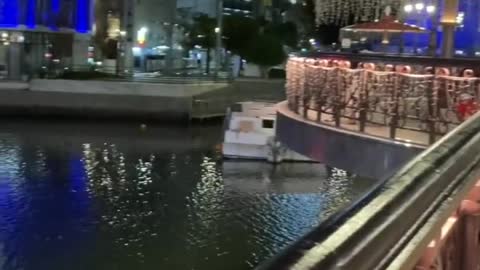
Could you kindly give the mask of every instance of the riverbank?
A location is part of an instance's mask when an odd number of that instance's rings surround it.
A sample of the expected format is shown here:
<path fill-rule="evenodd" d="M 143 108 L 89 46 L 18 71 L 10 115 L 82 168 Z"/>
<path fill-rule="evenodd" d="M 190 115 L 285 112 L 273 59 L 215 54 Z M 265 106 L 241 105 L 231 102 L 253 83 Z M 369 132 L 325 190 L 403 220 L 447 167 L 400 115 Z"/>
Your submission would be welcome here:
<path fill-rule="evenodd" d="M 5 82 L 0 83 L 0 116 L 34 116 L 77 117 L 98 119 L 99 118 L 128 118 L 154 120 L 182 121 L 186 122 L 197 119 L 207 119 L 224 116 L 227 107 L 236 102 L 257 99 L 276 101 L 284 100 L 283 81 L 277 80 L 240 79 L 231 83 L 220 82 L 216 83 L 170 84 L 138 82 L 110 81 L 42 80 L 33 80 L 29 83 Z"/>

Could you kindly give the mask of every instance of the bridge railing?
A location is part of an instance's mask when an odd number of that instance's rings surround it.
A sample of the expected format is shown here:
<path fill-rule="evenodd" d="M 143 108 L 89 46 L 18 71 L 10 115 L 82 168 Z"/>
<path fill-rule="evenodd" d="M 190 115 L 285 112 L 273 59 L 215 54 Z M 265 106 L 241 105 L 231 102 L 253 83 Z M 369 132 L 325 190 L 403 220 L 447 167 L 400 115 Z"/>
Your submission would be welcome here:
<path fill-rule="evenodd" d="M 377 270 L 423 269 L 422 267 L 437 267 L 432 269 L 478 269 L 479 265 L 478 254 L 480 250 L 480 211 L 478 183 L 480 176 L 480 113 L 474 115 L 438 141 L 392 176 L 383 181 L 366 195 L 347 209 L 333 216 L 273 259 L 263 265 L 258 269 L 320 269 L 325 270 L 334 269 Z M 459 220 L 456 233 L 447 230 L 452 224 L 452 217 Z M 466 209 L 474 210 L 470 213 L 460 212 Z M 448 253 L 453 247 L 458 252 Z M 465 199 L 470 206 L 465 207 Z M 474 218 L 469 221 L 464 218 Z"/>
<path fill-rule="evenodd" d="M 389 127 L 388 137 L 396 139 L 398 130 L 409 130 L 427 134 L 430 144 L 457 126 L 468 117 L 477 111 L 480 100 L 480 79 L 476 70 L 470 67 L 471 62 L 457 66 L 432 66 L 431 63 L 423 64 L 404 62 L 395 62 L 389 63 L 387 59 L 383 62 L 368 61 L 368 57 L 362 62 L 332 57 L 319 58 L 291 57 L 287 64 L 287 72 L 286 93 L 290 109 L 312 120 L 331 123 L 338 127 L 349 126 L 364 132 L 368 125 Z"/>

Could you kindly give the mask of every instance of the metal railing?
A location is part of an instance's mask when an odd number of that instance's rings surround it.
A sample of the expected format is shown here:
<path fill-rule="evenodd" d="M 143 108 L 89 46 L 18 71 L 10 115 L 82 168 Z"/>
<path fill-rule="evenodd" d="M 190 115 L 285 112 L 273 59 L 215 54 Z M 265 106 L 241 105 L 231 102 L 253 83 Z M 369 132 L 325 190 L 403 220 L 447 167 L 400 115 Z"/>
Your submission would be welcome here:
<path fill-rule="evenodd" d="M 158 83 L 173 84 L 196 84 L 221 83 L 227 83 L 233 81 L 233 77 L 231 73 L 225 72 L 206 74 L 197 70 L 187 69 L 180 69 L 172 70 L 167 73 L 159 72 L 135 72 L 126 74 L 118 72 L 115 67 L 111 67 L 94 65 L 68 66 L 44 66 L 28 75 L 29 78 L 56 79 L 96 80 L 109 80 L 133 82 Z"/>
<path fill-rule="evenodd" d="M 431 61 L 424 58 L 422 64 L 403 58 L 388 58 L 375 56 L 371 59 L 364 56 L 359 59 L 365 62 L 347 60 L 345 56 L 326 56 L 325 58 L 291 57 L 287 64 L 287 79 L 286 88 L 287 98 L 290 109 L 311 120 L 334 123 L 336 127 L 356 125 L 359 132 L 365 132 L 367 125 L 385 126 L 389 128 L 389 138 L 396 139 L 398 129 L 410 130 L 428 134 L 428 140 L 430 144 L 457 126 L 469 116 L 477 111 L 480 97 L 480 79 L 476 76 L 472 61 L 459 62 L 457 59 L 452 62 L 437 60 L 445 66 L 431 66 Z"/>
<path fill-rule="evenodd" d="M 393 175 L 382 181 L 367 194 L 352 205 L 330 218 L 276 257 L 260 266 L 259 269 L 295 269 L 299 270 L 314 269 L 341 269 L 370 270 L 391 269 L 389 270 L 414 269 L 430 243 L 437 238 L 446 223 L 478 181 L 480 173 L 480 112 L 461 124 Z M 457 252 L 454 259 L 461 261 L 464 254 Z M 439 264 L 437 269 L 453 269 Z"/>

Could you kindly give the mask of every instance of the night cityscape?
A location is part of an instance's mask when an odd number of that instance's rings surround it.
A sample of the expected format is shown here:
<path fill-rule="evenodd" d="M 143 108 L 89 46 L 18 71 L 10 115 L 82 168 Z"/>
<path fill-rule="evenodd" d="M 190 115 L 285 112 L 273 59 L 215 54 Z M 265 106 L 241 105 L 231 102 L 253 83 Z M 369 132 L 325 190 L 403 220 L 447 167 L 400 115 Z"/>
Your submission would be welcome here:
<path fill-rule="evenodd" d="M 148 270 L 152 269 L 199 270 L 315 270 L 476 270 L 480 269 L 480 75 L 480 0 L 0 0 L 0 270 Z"/>

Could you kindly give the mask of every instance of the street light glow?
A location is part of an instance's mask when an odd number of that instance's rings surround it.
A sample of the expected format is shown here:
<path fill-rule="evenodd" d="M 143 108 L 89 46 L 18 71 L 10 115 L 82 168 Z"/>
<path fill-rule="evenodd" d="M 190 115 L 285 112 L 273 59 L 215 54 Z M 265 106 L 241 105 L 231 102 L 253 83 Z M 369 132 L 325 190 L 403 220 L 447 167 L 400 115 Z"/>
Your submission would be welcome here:
<path fill-rule="evenodd" d="M 426 6 L 422 3 L 416 3 L 415 5 L 415 9 L 418 11 L 420 11 L 424 9 L 425 7 Z"/>
<path fill-rule="evenodd" d="M 148 31 L 148 28 L 146 27 L 142 27 L 138 30 L 137 35 L 137 40 L 140 45 L 144 45 L 146 41 L 146 35 Z"/>
<path fill-rule="evenodd" d="M 456 18 L 456 20 L 457 24 L 461 24 L 460 25 L 464 22 L 464 18 L 465 14 L 464 12 L 459 12 Z"/>
<path fill-rule="evenodd" d="M 407 13 L 409 13 L 413 11 L 413 5 L 409 4 L 408 4 L 404 6 L 404 11 Z"/>
<path fill-rule="evenodd" d="M 426 8 L 427 13 L 431 13 L 430 14 L 435 12 L 436 9 L 434 5 L 428 5 Z"/>

